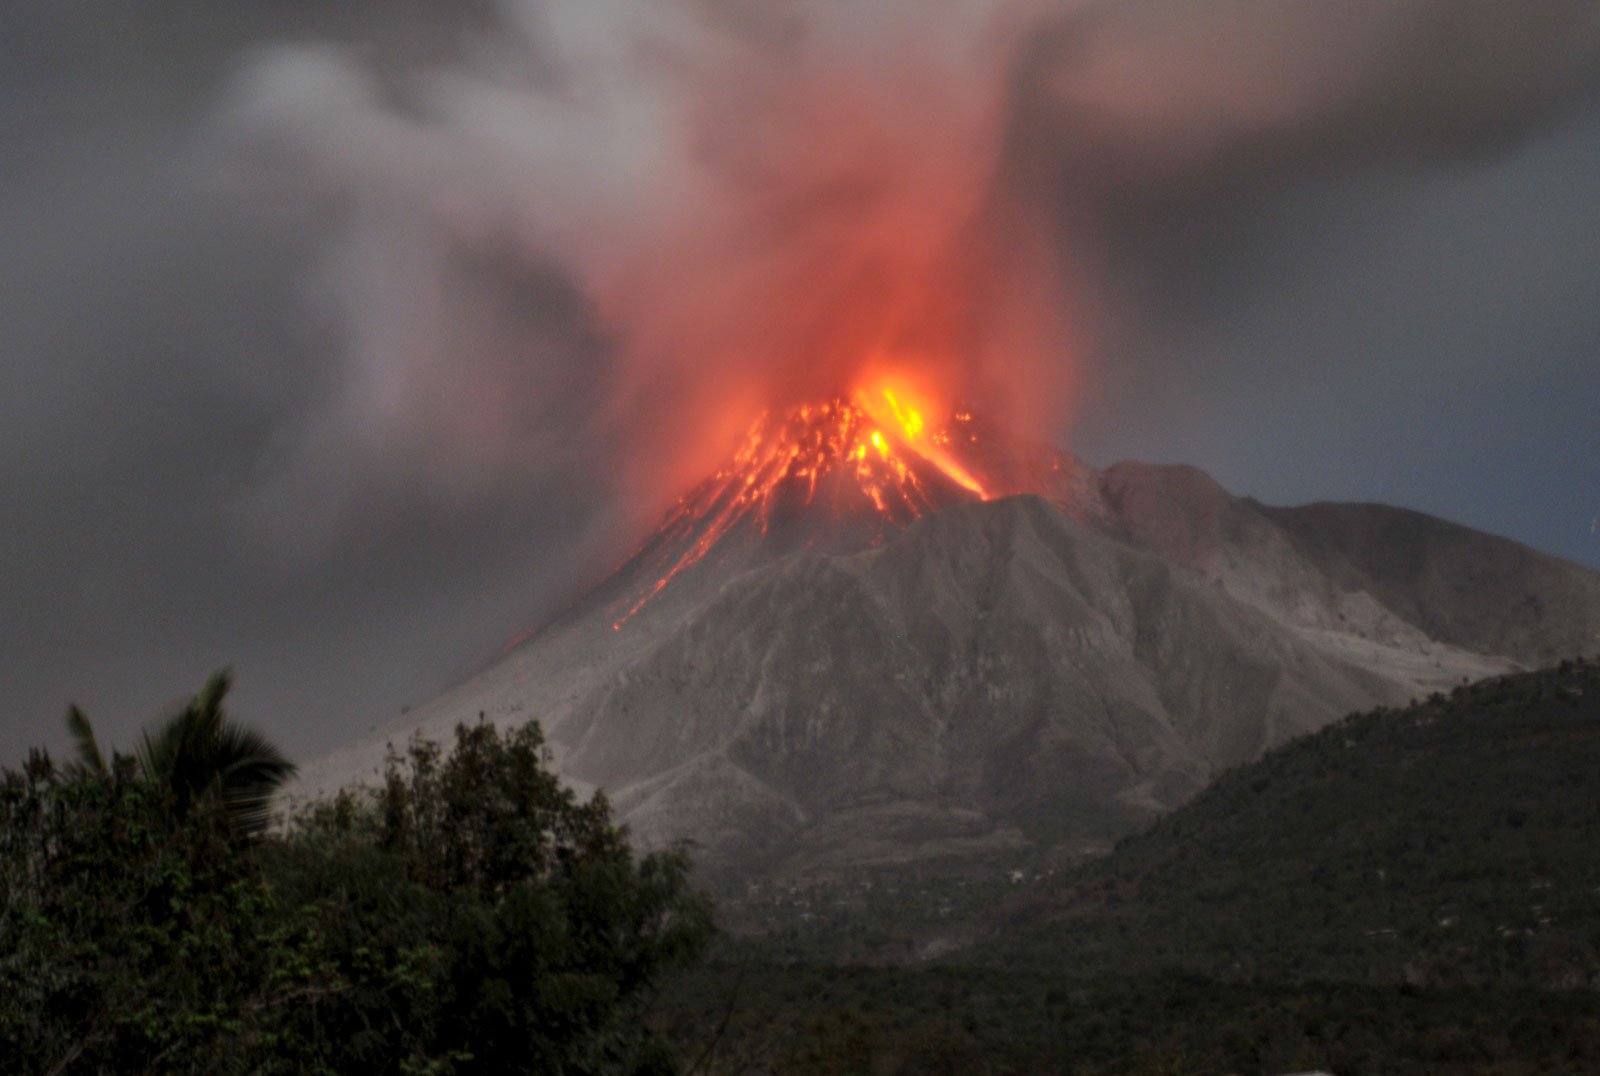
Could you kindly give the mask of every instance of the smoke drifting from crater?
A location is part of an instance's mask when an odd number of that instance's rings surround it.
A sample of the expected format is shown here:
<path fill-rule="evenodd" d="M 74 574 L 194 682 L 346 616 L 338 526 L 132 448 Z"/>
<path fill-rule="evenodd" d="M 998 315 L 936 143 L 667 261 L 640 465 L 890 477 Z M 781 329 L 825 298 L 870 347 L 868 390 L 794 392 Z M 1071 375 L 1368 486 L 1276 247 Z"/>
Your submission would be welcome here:
<path fill-rule="evenodd" d="M 1102 264 L 1121 224 L 1149 207 L 1219 183 L 1262 192 L 1312 173 L 1376 160 L 1419 161 L 1486 150 L 1549 118 L 1593 87 L 1599 38 L 1593 3 L 1504 4 L 1493 0 L 1045 3 L 1032 0 L 886 0 L 864 5 L 601 0 L 577 5 L 507 0 L 495 31 L 472 37 L 454 62 L 423 73 L 385 74 L 328 45 L 258 53 L 236 82 L 217 122 L 231 154 L 283 201 L 313 210 L 330 224 L 320 286 L 344 356 L 339 393 L 296 434 L 251 506 L 269 520 L 307 496 L 334 504 L 339 481 L 321 465 L 353 437 L 359 459 L 421 458 L 425 482 L 446 496 L 542 468 L 618 474 L 659 500 L 708 467 L 760 406 L 845 390 L 868 367 L 912 369 L 949 396 L 1000 409 L 1022 428 L 1062 429 L 1096 332 L 1116 315 L 1115 283 Z"/>
<path fill-rule="evenodd" d="M 1038 293 L 1050 267 L 1022 242 L 1004 242 L 1004 177 L 996 174 L 1017 37 L 1031 25 L 1012 3 L 892 4 L 863 12 L 829 7 L 813 12 L 621 3 L 506 7 L 509 35 L 477 48 L 457 67 L 387 86 L 348 56 L 321 47 L 263 54 L 239 82 L 223 120 L 254 162 L 277 166 L 279 178 L 337 216 L 327 275 L 347 342 L 345 394 L 323 418 L 335 430 L 361 429 L 378 443 L 419 435 L 475 471 L 548 438 L 547 462 L 607 459 L 658 499 L 706 469 L 763 406 L 848 391 L 866 366 L 913 367 L 955 396 L 1014 394 L 1024 379 L 1036 404 L 1050 400 L 1057 305 Z M 503 269 L 563 279 L 595 334 L 532 352 L 513 288 L 485 296 L 482 279 L 462 293 L 464 267 L 488 256 Z M 526 381 L 506 386 L 492 369 L 497 353 L 526 356 Z M 1018 347 L 1033 348 L 1031 377 L 1017 378 Z"/>

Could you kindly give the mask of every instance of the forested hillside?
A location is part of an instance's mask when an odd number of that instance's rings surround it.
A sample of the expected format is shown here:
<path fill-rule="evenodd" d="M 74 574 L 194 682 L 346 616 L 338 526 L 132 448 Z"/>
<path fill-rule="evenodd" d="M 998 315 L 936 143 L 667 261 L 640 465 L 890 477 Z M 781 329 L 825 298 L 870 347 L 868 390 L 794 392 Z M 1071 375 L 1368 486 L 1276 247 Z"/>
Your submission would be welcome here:
<path fill-rule="evenodd" d="M 1546 987 L 1593 987 L 1600 977 L 1600 665 L 1568 661 L 1553 669 L 1492 679 L 1401 709 L 1358 714 L 1228 774 L 1200 797 L 1052 887 L 1032 887 L 991 920 L 991 934 L 970 952 L 975 959 L 1085 970 L 1181 970 L 1228 978 L 1298 982 L 1333 979 L 1422 984 L 1515 984 Z"/>

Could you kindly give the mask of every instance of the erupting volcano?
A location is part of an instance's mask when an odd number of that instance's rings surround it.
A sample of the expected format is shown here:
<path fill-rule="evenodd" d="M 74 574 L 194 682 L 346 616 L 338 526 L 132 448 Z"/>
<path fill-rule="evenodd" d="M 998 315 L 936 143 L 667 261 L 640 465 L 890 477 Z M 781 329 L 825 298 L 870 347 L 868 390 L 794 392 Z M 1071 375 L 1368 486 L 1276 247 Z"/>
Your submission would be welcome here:
<path fill-rule="evenodd" d="M 907 383 L 884 381 L 849 394 L 759 415 L 731 460 L 679 501 L 633 562 L 656 576 L 613 625 L 617 629 L 676 577 L 732 537 L 765 543 L 773 551 L 845 542 L 878 545 L 885 533 L 961 500 L 987 500 L 1009 489 L 985 468 L 970 411 L 936 408 Z"/>
<path fill-rule="evenodd" d="M 643 845 L 692 837 L 710 860 L 746 871 L 1088 846 L 1115 838 L 1268 748 L 1348 713 L 1591 649 L 1600 634 L 1600 577 L 1502 540 L 1397 509 L 1365 504 L 1273 508 L 1228 493 L 1195 468 L 1126 462 L 1098 470 L 1036 438 L 1058 436 L 1071 420 L 1081 362 L 1119 310 L 1151 222 L 1272 145 L 1305 149 L 1292 120 L 1333 131 L 1375 100 L 1341 71 L 1328 94 L 1276 61 L 1254 74 L 1168 52 L 1196 35 L 1181 29 L 1147 54 L 1135 45 L 1157 20 L 1086 8 L 1081 28 L 1062 6 L 980 2 L 928 15 L 918 4 L 866 18 L 857 5 L 647 5 L 542 5 L 531 65 L 496 61 L 479 78 L 449 78 L 410 99 L 316 60 L 284 72 L 283 139 L 322 152 L 403 143 L 364 170 L 339 155 L 311 172 L 317 184 L 371 172 L 384 198 L 356 201 L 349 319 L 356 348 L 351 398 L 383 447 L 401 418 L 437 445 L 466 444 L 462 473 L 529 458 L 527 430 L 573 450 L 576 482 L 624 491 L 646 512 L 687 490 L 629 559 L 468 680 L 301 773 L 306 792 L 373 777 L 388 747 L 417 732 L 445 742 L 457 721 L 542 722 L 563 778 L 605 790 Z"/>
<path fill-rule="evenodd" d="M 1350 711 L 1401 702 L 1470 679 L 1579 652 L 1600 634 L 1600 575 L 1419 514 L 1365 504 L 1276 509 L 1231 496 L 1194 468 L 1122 463 L 1102 471 L 893 380 L 757 417 L 727 462 L 685 495 L 632 560 L 482 672 L 383 730 L 303 769 L 305 794 L 375 777 L 387 746 L 417 732 L 443 740 L 457 721 L 542 722 L 562 777 L 579 787 L 603 787 L 643 845 L 694 838 L 702 865 L 743 875 L 923 859 L 966 860 L 1040 846 L 1076 853 L 1109 840 L 1192 795 L 1220 772 Z"/>
<path fill-rule="evenodd" d="M 1105 843 L 1194 794 L 1222 771 L 1350 711 L 1397 703 L 1477 677 L 1575 654 L 1600 634 L 1600 576 L 1442 521 L 1376 505 L 1321 505 L 1282 510 L 1231 496 L 1194 468 L 1124 463 L 1100 471 L 1005 424 L 1007 406 L 968 407 L 957 363 L 860 364 L 844 390 L 754 415 L 722 464 L 686 492 L 630 560 L 483 671 L 385 730 L 305 768 L 301 788 L 312 793 L 373 776 L 389 745 L 417 732 L 443 741 L 457 721 L 542 722 L 560 775 L 576 787 L 603 787 L 642 845 L 695 839 L 702 866 L 734 876 L 920 860 L 978 860 L 1031 847 L 1074 855 Z M 894 325 L 893 339 L 933 339 Z"/>

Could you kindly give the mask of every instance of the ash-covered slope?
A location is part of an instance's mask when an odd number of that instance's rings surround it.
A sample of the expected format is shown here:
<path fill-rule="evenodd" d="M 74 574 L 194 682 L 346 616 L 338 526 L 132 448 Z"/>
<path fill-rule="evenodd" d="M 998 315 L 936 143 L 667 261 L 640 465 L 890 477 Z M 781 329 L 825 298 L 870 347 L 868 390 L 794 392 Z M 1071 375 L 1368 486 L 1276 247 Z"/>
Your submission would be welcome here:
<path fill-rule="evenodd" d="M 1322 651 L 1191 572 L 1077 525 L 1040 498 L 1020 496 L 948 509 L 878 549 L 846 556 L 802 555 L 747 573 L 683 619 L 672 633 L 602 684 L 554 728 L 567 771 L 614 790 L 618 806 L 647 840 L 689 833 L 743 858 L 795 855 L 814 862 L 995 849 L 1032 840 L 1098 842 L 1199 790 L 1216 771 L 1373 699 L 1404 695 L 1413 687 Z"/>
<path fill-rule="evenodd" d="M 798 869 L 991 852 L 1027 844 L 1093 848 L 1194 794 L 1222 770 L 1346 713 L 1600 646 L 1600 576 L 1502 540 L 1377 505 L 1271 509 L 1231 496 L 1195 469 L 1122 463 L 1102 473 L 1038 446 L 999 453 L 964 420 L 959 437 L 864 450 L 874 426 L 858 423 L 843 439 L 762 440 L 758 466 L 730 466 L 685 500 L 650 544 L 606 585 L 495 665 L 385 731 L 304 767 L 301 796 L 375 775 L 386 744 L 418 731 L 442 739 L 457 720 L 542 721 L 562 772 L 576 785 L 603 786 L 644 844 L 693 837 L 706 864 L 744 871 Z"/>
<path fill-rule="evenodd" d="M 1226 583 L 1237 592 L 1299 626 L 1362 638 L 1375 637 L 1416 649 L 1430 640 L 1475 653 L 1502 656 L 1531 669 L 1595 649 L 1600 643 L 1600 574 L 1508 540 L 1413 511 L 1384 505 L 1320 503 L 1301 507 L 1272 507 L 1230 496 L 1196 468 L 1122 463 L 1107 470 L 1100 485 L 1122 536 L 1136 545 Z"/>

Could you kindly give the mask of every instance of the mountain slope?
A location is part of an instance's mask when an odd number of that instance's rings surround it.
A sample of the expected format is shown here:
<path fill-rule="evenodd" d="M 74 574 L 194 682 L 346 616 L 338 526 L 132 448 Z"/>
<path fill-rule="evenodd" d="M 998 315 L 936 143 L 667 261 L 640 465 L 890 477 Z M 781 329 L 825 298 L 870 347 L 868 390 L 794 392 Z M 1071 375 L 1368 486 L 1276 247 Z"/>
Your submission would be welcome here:
<path fill-rule="evenodd" d="M 1190 467 L 1121 463 L 1105 471 L 1101 485 L 1115 532 L 1127 541 L 1217 581 L 1235 594 L 1297 630 L 1323 634 L 1331 645 L 1360 646 L 1368 642 L 1425 656 L 1433 643 L 1500 658 L 1531 669 L 1600 647 L 1600 574 L 1508 540 L 1409 510 L 1376 504 L 1320 504 L 1282 509 L 1231 496 L 1202 472 Z"/>
<path fill-rule="evenodd" d="M 1593 599 L 1595 573 L 1518 544 L 1415 512 L 1386 506 L 1323 503 L 1298 508 L 1256 509 L 1281 528 L 1302 555 L 1337 588 L 1369 592 L 1380 603 L 1433 638 L 1479 653 L 1504 654 L 1529 667 L 1549 665 L 1578 653 L 1600 649 L 1600 622 Z"/>
<path fill-rule="evenodd" d="M 1461 682 L 1600 646 L 1600 576 L 1504 541 L 1398 510 L 1366 505 L 1273 509 L 1231 496 L 1196 469 L 1123 463 L 1101 473 L 1047 447 L 1010 443 L 969 416 L 911 439 L 884 439 L 866 411 L 841 403 L 756 427 L 742 453 L 683 500 L 641 552 L 590 596 L 485 671 L 377 734 L 304 766 L 300 797 L 375 776 L 386 745 L 418 732 L 443 740 L 458 720 L 542 721 L 564 777 L 580 787 L 604 786 L 641 842 L 694 838 L 706 866 L 778 873 L 1045 847 L 1089 852 L 1191 796 L 1224 770 L 1352 710 L 1395 704 Z M 1496 610 L 1509 602 L 1522 611 L 1497 628 Z"/>
<path fill-rule="evenodd" d="M 1033 838 L 1098 842 L 1199 790 L 1216 771 L 1348 710 L 1410 689 L 1351 663 L 1323 655 L 1260 614 L 1157 558 L 1086 531 L 1037 498 L 1020 497 L 990 504 L 959 506 L 925 521 L 880 549 L 843 557 L 799 556 L 740 576 L 554 728 L 568 770 L 616 790 L 616 802 L 646 839 L 670 835 L 657 820 L 701 814 L 699 766 L 736 770 L 764 792 L 754 803 L 763 821 L 781 804 L 793 822 L 767 833 L 753 816 L 736 827 L 771 846 L 800 844 L 813 860 L 840 858 L 839 818 L 819 829 L 820 847 L 805 849 L 808 830 L 841 811 L 867 830 L 888 826 L 901 855 L 938 853 L 945 838 L 1001 846 Z"/>

